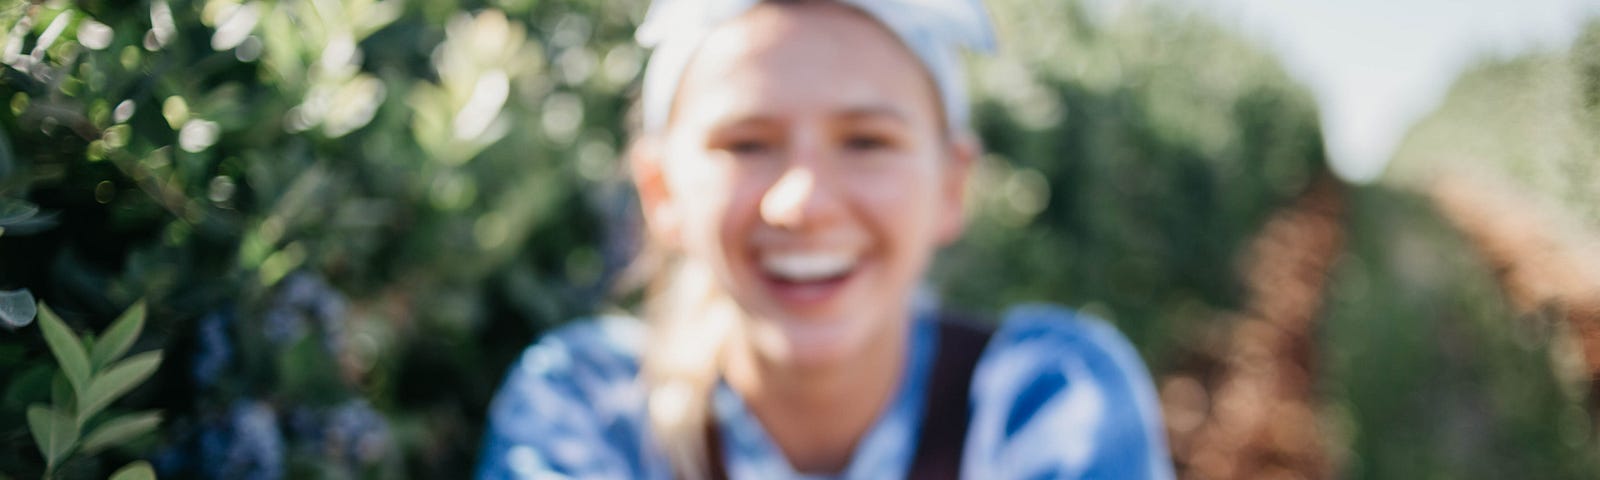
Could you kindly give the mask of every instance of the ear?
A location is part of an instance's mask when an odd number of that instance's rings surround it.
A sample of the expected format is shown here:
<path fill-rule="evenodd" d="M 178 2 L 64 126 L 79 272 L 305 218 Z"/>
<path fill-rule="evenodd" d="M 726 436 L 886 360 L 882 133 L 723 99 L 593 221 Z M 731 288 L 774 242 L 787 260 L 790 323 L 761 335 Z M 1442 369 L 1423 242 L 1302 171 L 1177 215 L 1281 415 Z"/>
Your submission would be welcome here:
<path fill-rule="evenodd" d="M 651 238 L 661 245 L 670 248 L 677 248 L 679 244 L 681 218 L 663 169 L 664 154 L 659 137 L 652 135 L 643 135 L 629 145 L 627 153 L 631 173 L 639 198 L 642 215 Z"/>
<path fill-rule="evenodd" d="M 938 231 L 939 244 L 943 246 L 955 242 L 961 236 L 966 224 L 966 208 L 967 184 L 973 168 L 982 153 L 982 147 L 976 136 L 968 132 L 953 135 L 947 144 L 947 153 L 948 161 L 942 181 L 940 196 L 943 212 Z"/>

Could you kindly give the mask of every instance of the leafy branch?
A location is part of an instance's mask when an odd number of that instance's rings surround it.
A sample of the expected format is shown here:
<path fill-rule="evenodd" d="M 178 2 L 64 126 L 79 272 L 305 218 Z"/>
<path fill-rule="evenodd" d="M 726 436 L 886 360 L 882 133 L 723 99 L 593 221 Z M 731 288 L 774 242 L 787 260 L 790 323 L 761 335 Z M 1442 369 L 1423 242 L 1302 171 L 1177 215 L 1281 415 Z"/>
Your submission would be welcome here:
<path fill-rule="evenodd" d="M 35 442 L 46 461 L 45 478 L 51 478 L 65 461 L 74 454 L 92 455 L 109 447 L 124 443 L 151 432 L 160 425 L 161 415 L 159 411 L 144 411 L 112 417 L 86 431 L 85 427 L 112 402 L 149 378 L 161 364 L 161 352 L 157 350 L 124 357 L 137 339 L 145 324 L 146 308 L 142 301 L 125 311 L 98 339 L 83 340 L 41 301 L 38 307 L 38 324 L 49 348 L 60 368 L 53 388 L 52 405 L 34 404 L 27 408 L 27 421 Z M 141 461 L 127 465 L 111 477 L 118 480 L 153 479 L 154 475 L 148 464 Z"/>

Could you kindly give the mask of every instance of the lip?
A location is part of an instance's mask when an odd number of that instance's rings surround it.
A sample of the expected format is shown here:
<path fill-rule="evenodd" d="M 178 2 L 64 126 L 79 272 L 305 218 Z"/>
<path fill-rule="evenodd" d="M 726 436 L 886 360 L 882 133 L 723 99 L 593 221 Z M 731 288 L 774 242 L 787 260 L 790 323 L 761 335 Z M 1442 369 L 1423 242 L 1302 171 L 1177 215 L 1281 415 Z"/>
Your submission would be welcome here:
<path fill-rule="evenodd" d="M 772 274 L 764 272 L 758 273 L 762 286 L 781 308 L 792 313 L 802 314 L 816 312 L 835 302 L 844 292 L 851 283 L 861 276 L 862 264 L 857 265 L 840 275 L 821 280 L 799 282 L 778 277 Z"/>

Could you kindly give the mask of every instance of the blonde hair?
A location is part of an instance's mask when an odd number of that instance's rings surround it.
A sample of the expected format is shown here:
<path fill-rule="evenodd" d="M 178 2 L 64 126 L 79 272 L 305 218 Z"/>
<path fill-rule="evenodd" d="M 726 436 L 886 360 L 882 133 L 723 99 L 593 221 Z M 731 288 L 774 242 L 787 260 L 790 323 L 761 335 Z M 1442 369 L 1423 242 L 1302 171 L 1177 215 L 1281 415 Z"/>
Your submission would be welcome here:
<path fill-rule="evenodd" d="M 644 235 L 642 247 L 619 280 L 615 294 L 620 299 L 642 294 L 640 313 L 650 332 L 640 360 L 640 380 L 646 389 L 647 417 L 652 438 L 666 454 L 678 478 L 692 480 L 710 479 L 710 472 L 707 429 L 716 427 L 711 417 L 713 391 L 717 384 L 722 353 L 737 321 L 737 306 L 721 292 L 714 274 L 708 266 L 690 259 L 649 236 L 647 228 L 637 228 Z M 636 97 L 626 117 L 629 138 L 640 139 L 639 104 Z M 643 218 L 629 219 L 642 224 Z"/>
<path fill-rule="evenodd" d="M 647 408 L 649 423 L 655 439 L 666 454 L 681 479 L 708 479 L 711 458 L 707 449 L 707 428 L 717 428 L 711 416 L 713 391 L 719 379 L 719 366 L 724 348 L 737 320 L 736 307 L 718 288 L 713 273 L 702 264 L 678 257 L 651 288 L 645 308 L 652 334 L 641 363 L 641 374 L 647 388 Z"/>

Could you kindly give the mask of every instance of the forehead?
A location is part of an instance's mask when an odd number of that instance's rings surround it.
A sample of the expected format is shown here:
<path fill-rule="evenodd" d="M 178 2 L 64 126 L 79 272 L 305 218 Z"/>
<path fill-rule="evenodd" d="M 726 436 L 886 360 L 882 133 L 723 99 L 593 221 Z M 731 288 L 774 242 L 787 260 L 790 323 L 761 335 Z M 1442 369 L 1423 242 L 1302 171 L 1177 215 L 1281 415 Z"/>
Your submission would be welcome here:
<path fill-rule="evenodd" d="M 705 40 L 684 75 L 673 108 L 675 119 L 693 121 L 736 114 L 782 115 L 882 109 L 895 110 L 936 123 L 935 91 L 920 62 L 894 35 L 864 14 L 834 2 L 806 2 L 797 4 L 765 3 L 718 28 Z"/>

